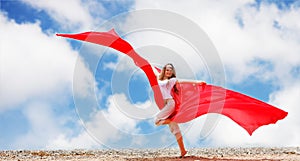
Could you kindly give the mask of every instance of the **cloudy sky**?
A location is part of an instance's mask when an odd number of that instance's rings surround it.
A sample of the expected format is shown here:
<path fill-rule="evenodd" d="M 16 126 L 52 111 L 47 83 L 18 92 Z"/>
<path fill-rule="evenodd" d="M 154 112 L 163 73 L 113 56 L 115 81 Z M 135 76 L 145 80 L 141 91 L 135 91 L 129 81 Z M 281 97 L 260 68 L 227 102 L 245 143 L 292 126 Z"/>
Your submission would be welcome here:
<path fill-rule="evenodd" d="M 174 63 L 180 78 L 202 79 L 210 83 L 221 83 L 215 79 L 214 70 L 209 70 L 209 64 L 218 62 L 222 69 L 221 85 L 225 87 L 248 95 L 273 105 L 288 112 L 288 116 L 274 125 L 263 126 L 249 136 L 246 131 L 226 117 L 211 114 L 200 117 L 189 123 L 181 125 L 187 147 L 250 146 L 300 146 L 300 119 L 299 115 L 300 81 L 300 1 L 294 0 L 217 0 L 163 1 L 129 1 L 123 0 L 113 1 L 91 0 L 48 1 L 44 0 L 21 0 L 17 1 L 1 0 L 0 21 L 1 44 L 0 69 L 0 149 L 56 149 L 89 148 L 140 148 L 177 146 L 174 138 L 166 127 L 154 127 L 153 118 L 158 109 L 153 102 L 151 90 L 144 74 L 135 67 L 132 61 L 120 53 L 103 47 L 57 37 L 55 33 L 75 33 L 89 31 L 106 31 L 113 27 L 122 37 L 130 42 L 139 53 L 158 66 L 170 61 Z M 206 61 L 205 57 L 212 54 L 195 52 L 194 47 L 198 44 L 189 44 L 182 36 L 181 29 L 192 32 L 202 30 L 213 45 L 218 57 L 213 61 Z M 202 132 L 208 123 L 206 119 L 210 116 L 216 118 L 217 123 L 210 132 Z M 172 19 L 164 22 L 164 15 L 171 15 Z M 159 16 L 147 15 L 151 11 L 154 15 L 158 10 Z M 182 22 L 190 22 L 190 26 Z"/>

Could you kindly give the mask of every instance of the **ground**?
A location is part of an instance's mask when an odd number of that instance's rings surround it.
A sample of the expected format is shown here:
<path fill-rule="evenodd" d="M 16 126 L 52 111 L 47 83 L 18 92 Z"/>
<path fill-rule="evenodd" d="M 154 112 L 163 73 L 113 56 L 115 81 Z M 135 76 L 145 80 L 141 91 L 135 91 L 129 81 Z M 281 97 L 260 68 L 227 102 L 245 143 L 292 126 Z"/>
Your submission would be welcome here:
<path fill-rule="evenodd" d="M 168 148 L 162 149 L 127 149 L 113 150 L 109 149 L 93 150 L 84 150 L 80 149 L 76 150 L 22 150 L 4 151 L 0 151 L 0 160 L 36 161 L 47 160 L 76 161 L 128 161 L 126 160 L 135 161 L 148 161 L 153 160 L 162 161 L 191 160 L 195 161 L 199 160 L 204 161 L 233 161 L 231 160 L 240 161 L 264 161 L 269 160 L 276 161 L 280 161 L 284 160 L 289 161 L 300 161 L 300 147 L 271 148 L 253 147 L 251 148 L 195 148 L 189 149 L 187 155 L 183 158 L 179 158 L 180 153 L 178 149 L 172 149 Z"/>

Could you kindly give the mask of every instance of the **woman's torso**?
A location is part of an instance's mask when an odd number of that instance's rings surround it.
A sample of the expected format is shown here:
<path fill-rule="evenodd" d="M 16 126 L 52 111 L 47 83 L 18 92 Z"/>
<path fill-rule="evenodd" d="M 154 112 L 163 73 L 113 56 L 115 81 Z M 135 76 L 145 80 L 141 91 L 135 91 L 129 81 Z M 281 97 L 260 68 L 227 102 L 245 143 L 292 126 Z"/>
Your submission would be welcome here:
<path fill-rule="evenodd" d="M 169 99 L 173 99 L 172 94 L 171 96 L 171 91 L 173 88 L 177 80 L 176 78 L 170 78 L 172 79 L 158 80 L 158 85 L 159 83 L 160 88 L 163 98 L 165 101 Z"/>

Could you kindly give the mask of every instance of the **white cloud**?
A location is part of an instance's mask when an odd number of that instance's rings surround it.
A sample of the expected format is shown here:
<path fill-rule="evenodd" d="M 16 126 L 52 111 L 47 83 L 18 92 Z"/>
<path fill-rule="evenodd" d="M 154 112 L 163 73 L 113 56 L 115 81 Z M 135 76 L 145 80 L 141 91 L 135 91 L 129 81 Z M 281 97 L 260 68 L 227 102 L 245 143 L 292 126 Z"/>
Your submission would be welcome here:
<path fill-rule="evenodd" d="M 76 64 L 74 68 L 73 84 L 73 88 L 74 96 L 77 97 L 87 98 L 88 97 L 93 97 L 95 93 L 94 94 L 97 84 L 95 81 L 93 73 L 88 69 L 87 65 L 86 65 L 81 57 L 78 57 Z"/>
<path fill-rule="evenodd" d="M 104 63 L 103 66 L 104 69 L 109 69 L 114 71 L 115 72 L 125 72 L 134 70 L 138 68 L 139 67 L 135 66 L 133 60 L 129 57 L 122 53 L 117 53 L 116 56 L 118 57 L 118 61 L 115 63 L 112 62 Z"/>
<path fill-rule="evenodd" d="M 0 14 L 1 32 L 1 84 L 0 111 L 14 107 L 15 107 L 37 96 L 49 96 L 51 93 L 69 91 L 71 90 L 72 76 L 77 53 L 73 51 L 67 42 L 58 38 L 53 35 L 51 36 L 45 35 L 37 24 L 17 24 L 13 21 L 8 21 L 2 13 Z"/>
<path fill-rule="evenodd" d="M 18 148 L 18 147 L 34 149 L 42 148 L 48 143 L 49 139 L 53 138 L 60 131 L 59 127 L 61 123 L 59 119 L 54 117 L 54 113 L 52 108 L 47 103 L 39 102 L 33 102 L 23 109 L 25 117 L 27 117 L 27 120 L 29 124 L 29 128 L 26 134 L 23 135 L 16 139 L 14 143 L 14 147 Z"/>
<path fill-rule="evenodd" d="M 27 148 L 31 149 L 40 148 L 53 148 L 90 147 L 98 145 L 89 137 L 84 130 L 78 131 L 77 128 L 82 126 L 77 122 L 77 117 L 74 110 L 66 112 L 63 110 L 70 110 L 71 98 L 72 93 L 73 73 L 77 59 L 76 66 L 83 74 L 80 81 L 81 87 L 76 92 L 82 95 L 86 95 L 88 88 L 86 84 L 93 84 L 94 80 L 90 78 L 91 73 L 86 67 L 82 60 L 77 58 L 78 53 L 72 50 L 70 44 L 64 39 L 59 38 L 54 35 L 47 35 L 42 32 L 38 23 L 32 24 L 28 23 L 22 24 L 17 24 L 12 20 L 8 20 L 4 14 L 0 12 L 1 55 L 0 64 L 1 73 L 0 113 L 4 115 L 6 111 L 13 109 L 23 112 L 24 120 L 23 126 L 28 127 L 26 133 L 14 134 L 15 138 L 9 147 L 14 148 L 23 149 Z M 69 123 L 74 124 L 75 129 L 68 126 Z"/>
<path fill-rule="evenodd" d="M 90 3 L 83 3 L 79 0 L 65 1 L 55 0 L 51 1 L 29 0 L 24 0 L 22 1 L 26 3 L 37 9 L 46 11 L 50 17 L 51 17 L 55 20 L 65 28 L 70 29 L 82 29 L 80 28 L 87 29 L 93 27 L 93 19 L 89 12 L 89 9 L 88 4 Z M 100 13 L 103 8 L 100 4 L 96 3 L 92 4 L 95 5 L 97 4 Z"/>
<path fill-rule="evenodd" d="M 173 35 L 165 31 L 161 30 L 156 30 L 146 29 L 140 31 L 131 33 L 131 34 L 126 36 L 126 40 L 132 44 L 137 52 L 151 64 L 156 66 L 161 67 L 170 62 L 174 64 L 176 69 L 177 75 L 178 77 L 187 78 L 193 78 L 194 74 L 192 69 L 204 69 L 203 60 L 200 58 L 192 47 L 188 45 L 182 37 Z M 127 23 L 132 23 L 138 21 L 135 19 L 133 19 L 129 16 Z M 187 68 L 181 68 L 181 66 L 185 66 Z"/>
<path fill-rule="evenodd" d="M 121 110 L 135 108 L 134 105 L 129 102 L 126 98 L 124 94 L 116 94 L 111 96 L 107 100 L 107 109 L 98 110 L 92 115 L 92 119 L 89 121 L 83 120 L 85 125 L 87 129 L 91 134 L 93 136 L 100 142 L 105 145 L 109 145 L 111 141 L 113 145 L 117 141 L 121 141 L 122 139 L 126 139 L 126 134 L 137 134 L 141 131 L 137 126 L 139 120 L 132 118 L 127 115 Z"/>
<path fill-rule="evenodd" d="M 54 0 L 50 1 L 40 0 L 21 0 L 25 3 L 38 10 L 44 11 L 53 19 L 63 28 L 73 32 L 85 30 L 91 30 L 98 29 L 100 25 L 101 25 L 107 21 L 106 19 L 111 18 L 115 14 L 119 14 L 123 10 L 125 11 L 131 7 L 132 3 L 131 1 L 115 1 L 109 2 L 94 0 L 76 0 L 66 1 Z"/>
<path fill-rule="evenodd" d="M 130 132 L 137 133 L 139 132 L 139 129 L 136 129 L 137 120 L 134 119 L 127 116 L 122 110 L 126 110 L 127 109 L 130 111 L 135 111 L 129 109 L 134 109 L 134 106 L 129 102 L 124 94 L 116 94 L 111 96 L 108 99 L 108 107 L 107 111 L 101 111 L 106 119 L 110 121 L 116 128 L 122 130 L 126 132 Z"/>
<path fill-rule="evenodd" d="M 233 81 L 236 83 L 243 81 L 250 75 L 254 74 L 258 67 L 252 66 L 251 68 L 249 65 L 254 58 L 258 58 L 270 60 L 273 63 L 285 61 L 287 64 L 291 63 L 296 64 L 300 62 L 298 54 L 300 50 L 299 41 L 295 41 L 299 32 L 298 26 L 294 20 L 299 18 L 299 8 L 295 8 L 291 11 L 281 11 L 273 5 L 269 6 L 263 5 L 261 9 L 259 10 L 249 5 L 250 2 L 254 3 L 254 1 L 231 1 L 227 2 L 219 1 L 190 1 L 187 4 L 184 0 L 177 3 L 173 3 L 169 1 L 160 2 L 136 1 L 136 9 L 150 8 L 163 9 L 178 13 L 183 15 L 197 23 L 208 35 L 213 42 L 218 51 L 221 58 L 227 70 L 235 74 L 230 77 L 228 77 L 229 81 Z M 280 30 L 274 28 L 273 24 L 276 19 L 284 27 Z M 243 22 L 244 28 L 240 27 L 236 18 L 239 17 Z M 147 36 L 142 36 L 138 41 L 147 40 Z M 179 52 L 187 57 L 184 52 Z M 175 43 L 171 41 L 170 43 Z"/>
<path fill-rule="evenodd" d="M 300 112 L 298 102 L 299 104 L 300 92 L 300 87 L 299 80 L 295 80 L 295 82 L 284 88 L 271 94 L 271 96 L 270 103 L 278 105 L 278 107 L 284 108 L 289 113 L 286 119 L 282 122 L 281 126 L 284 128 L 279 130 L 286 131 L 286 133 L 281 133 L 282 140 L 286 140 L 286 144 L 292 146 L 298 146 L 300 143 L 300 137 L 299 139 L 298 135 L 300 132 L 299 123 L 300 125 L 300 120 L 297 114 Z M 287 140 L 287 139 L 284 138 L 292 138 Z"/>
<path fill-rule="evenodd" d="M 230 82 L 239 83 L 246 80 L 248 76 L 256 74 L 260 67 L 253 63 L 252 60 L 259 59 L 268 61 L 276 67 L 277 65 L 285 68 L 291 65 L 296 65 L 300 63 L 299 50 L 300 52 L 299 41 L 291 36 L 289 26 L 286 26 L 281 29 L 277 29 L 273 27 L 274 21 L 278 21 L 280 25 L 282 19 L 292 19 L 290 14 L 280 10 L 273 5 L 269 6 L 265 6 L 263 5 L 260 10 L 254 8 L 249 6 L 244 6 L 239 8 L 240 15 L 244 24 L 244 28 L 239 28 L 234 19 L 230 21 L 226 21 L 220 25 L 223 31 L 216 30 L 214 29 L 208 30 L 208 33 L 215 33 L 211 37 L 215 44 L 218 50 L 226 69 L 233 73 L 232 77 L 227 77 Z M 273 75 L 276 77 L 278 71 L 274 71 Z M 230 17 L 235 17 L 234 12 Z M 294 35 L 298 32 L 293 31 Z M 294 15 L 294 19 L 298 17 Z"/>
<path fill-rule="evenodd" d="M 94 139 L 89 135 L 87 131 L 83 130 L 78 134 L 79 135 L 72 137 L 64 135 L 66 134 L 61 134 L 51 140 L 46 144 L 46 148 L 49 149 L 87 149 L 98 148 L 102 146 Z"/>
<path fill-rule="evenodd" d="M 95 141 L 83 128 L 78 128 L 81 130 L 75 130 L 82 125 L 78 121 L 74 120 L 74 117 L 72 116 L 73 112 L 68 112 L 61 115 L 57 115 L 54 108 L 47 102 L 40 102 L 36 101 L 38 102 L 33 102 L 23 109 L 24 116 L 26 117 L 28 124 L 28 130 L 22 135 L 16 138 L 11 144 L 11 148 L 24 149 L 62 149 L 95 148 L 101 145 Z M 71 127 L 66 127 L 66 123 L 74 122 L 76 127 L 75 129 L 69 128 Z"/>

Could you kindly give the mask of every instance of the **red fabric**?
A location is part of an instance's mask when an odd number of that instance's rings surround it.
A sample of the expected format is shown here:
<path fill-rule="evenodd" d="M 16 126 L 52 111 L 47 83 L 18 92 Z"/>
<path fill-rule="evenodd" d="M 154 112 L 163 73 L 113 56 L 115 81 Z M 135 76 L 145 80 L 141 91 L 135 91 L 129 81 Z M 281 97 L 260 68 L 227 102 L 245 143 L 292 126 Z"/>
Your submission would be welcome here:
<path fill-rule="evenodd" d="M 183 123 L 189 121 L 202 115 L 209 113 L 216 113 L 224 115 L 228 117 L 242 127 L 251 135 L 255 130 L 261 126 L 277 122 L 287 116 L 287 112 L 284 111 L 273 106 L 258 100 L 237 92 L 220 87 L 206 84 L 204 83 L 181 83 L 176 85 L 180 92 L 177 94 L 173 93 L 174 98 L 176 103 L 176 111 L 171 118 L 174 122 Z"/>
<path fill-rule="evenodd" d="M 261 126 L 277 122 L 277 121 L 286 117 L 287 116 L 287 112 L 263 102 L 240 93 L 220 87 L 203 83 L 194 83 L 190 82 L 188 83 L 182 83 L 176 84 L 179 90 L 179 94 L 172 93 L 176 103 L 176 110 L 170 118 L 175 122 L 182 123 L 192 120 L 202 115 L 209 113 L 216 113 L 224 115 L 231 119 L 246 130 L 251 135 L 255 130 Z M 108 32 L 88 32 L 77 34 L 58 34 L 56 35 L 94 43 L 112 48 L 121 52 L 131 57 L 136 65 L 144 71 L 148 79 L 154 93 L 154 97 L 157 104 L 160 109 L 163 107 L 163 101 L 156 77 L 149 62 L 136 53 L 129 43 L 119 37 L 113 29 Z"/>
<path fill-rule="evenodd" d="M 158 82 L 154 73 L 151 66 L 148 61 L 143 58 L 136 53 L 129 43 L 120 38 L 114 30 L 113 29 L 107 32 L 86 32 L 78 34 L 55 34 L 58 36 L 66 37 L 78 40 L 85 41 L 109 47 L 119 51 L 131 57 L 136 65 L 140 68 L 145 72 L 154 93 L 154 97 L 156 103 L 160 109 L 164 106 L 163 98 L 158 85 Z"/>

